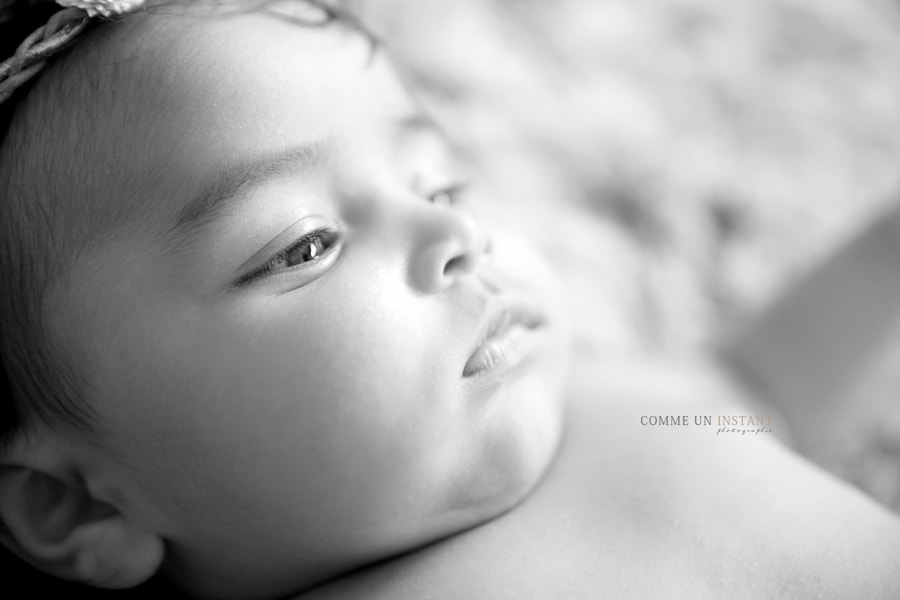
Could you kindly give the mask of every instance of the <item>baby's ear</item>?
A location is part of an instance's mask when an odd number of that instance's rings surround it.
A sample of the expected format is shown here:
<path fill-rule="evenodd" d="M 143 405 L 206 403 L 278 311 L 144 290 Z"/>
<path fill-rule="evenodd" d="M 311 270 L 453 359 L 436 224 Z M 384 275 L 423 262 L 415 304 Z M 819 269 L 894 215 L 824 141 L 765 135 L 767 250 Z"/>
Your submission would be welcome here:
<path fill-rule="evenodd" d="M 0 539 L 5 546 L 25 561 L 53 576 L 104 588 L 123 588 L 135 586 L 150 578 L 159 569 L 165 551 L 160 537 L 131 521 L 114 507 L 93 497 L 83 483 L 77 479 L 41 468 L 0 463 Z"/>

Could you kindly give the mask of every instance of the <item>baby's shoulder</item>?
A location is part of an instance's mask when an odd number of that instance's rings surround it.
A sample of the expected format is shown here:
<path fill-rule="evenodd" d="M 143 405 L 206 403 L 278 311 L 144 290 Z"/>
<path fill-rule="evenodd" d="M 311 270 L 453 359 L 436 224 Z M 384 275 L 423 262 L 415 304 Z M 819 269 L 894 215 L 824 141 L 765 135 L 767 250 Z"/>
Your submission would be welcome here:
<path fill-rule="evenodd" d="M 900 555 L 900 521 L 867 499 L 805 462 L 769 435 L 724 435 L 693 420 L 697 416 L 753 414 L 729 381 L 708 364 L 638 363 L 598 366 L 609 370 L 575 373 L 569 392 L 571 403 L 566 436 L 555 463 L 532 495 L 509 513 L 462 534 L 346 579 L 310 598 L 493 598 L 549 597 L 592 598 L 607 592 L 623 598 L 672 596 L 698 598 L 743 597 L 747 598 L 884 597 L 891 586 L 900 586 L 900 571 L 890 557 Z M 667 424 L 652 426 L 641 422 L 645 416 L 671 417 Z"/>
<path fill-rule="evenodd" d="M 672 412 L 677 410 L 743 412 L 770 412 L 775 409 L 750 392 L 725 364 L 712 355 L 700 354 L 687 356 L 633 355 L 610 358 L 593 354 L 580 357 L 575 361 L 569 382 L 567 402 L 577 411 L 585 411 L 585 416 L 611 410 L 627 411 L 634 408 L 644 410 L 655 408 Z"/>

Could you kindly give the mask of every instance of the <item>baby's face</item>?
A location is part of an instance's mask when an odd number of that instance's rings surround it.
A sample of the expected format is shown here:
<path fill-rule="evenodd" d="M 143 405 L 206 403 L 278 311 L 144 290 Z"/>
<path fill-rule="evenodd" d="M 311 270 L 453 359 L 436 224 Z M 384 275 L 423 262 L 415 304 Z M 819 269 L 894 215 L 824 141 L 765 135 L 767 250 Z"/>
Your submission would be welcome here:
<path fill-rule="evenodd" d="M 124 99 L 142 112 L 131 131 L 101 134 L 124 136 L 132 152 L 108 167 L 118 181 L 133 182 L 130 198 L 96 200 L 98 206 L 127 207 L 133 213 L 82 258 L 57 302 L 66 302 L 65 322 L 53 324 L 71 351 L 85 358 L 92 402 L 106 428 L 110 487 L 118 489 L 125 507 L 169 540 L 172 558 L 192 585 L 230 595 L 296 590 L 365 564 L 406 551 L 493 518 L 524 498 L 549 464 L 561 434 L 560 390 L 567 345 L 556 288 L 547 267 L 529 244 L 477 215 L 484 197 L 454 191 L 465 181 L 445 143 L 404 91 L 383 53 L 340 26 L 308 28 L 270 14 L 256 13 L 219 19 L 199 18 L 184 31 L 149 25 L 132 60 L 136 73 Z"/>

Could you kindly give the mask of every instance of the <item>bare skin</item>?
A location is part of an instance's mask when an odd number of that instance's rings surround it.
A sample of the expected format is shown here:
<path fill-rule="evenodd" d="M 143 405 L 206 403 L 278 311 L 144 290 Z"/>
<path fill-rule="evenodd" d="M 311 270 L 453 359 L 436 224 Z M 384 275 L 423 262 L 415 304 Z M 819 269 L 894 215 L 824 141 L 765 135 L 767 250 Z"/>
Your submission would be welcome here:
<path fill-rule="evenodd" d="M 164 555 L 184 586 L 199 596 L 229 598 L 283 597 L 332 580 L 308 598 L 594 598 L 599 592 L 624 597 L 885 597 L 899 586 L 900 525 L 895 517 L 785 449 L 772 436 L 718 436 L 708 427 L 642 425 L 645 415 L 709 416 L 755 414 L 702 370 L 637 361 L 622 365 L 583 355 L 567 392 L 568 433 L 548 472 L 561 433 L 565 314 L 549 269 L 521 237 L 451 201 L 458 183 L 448 151 L 393 75 L 388 60 L 342 29 L 299 31 L 288 13 L 251 12 L 217 20 L 184 22 L 191 35 L 173 36 L 170 23 L 148 17 L 146 43 L 121 76 L 132 102 L 110 104 L 143 107 L 125 137 L 114 127 L 87 128 L 77 142 L 117 156 L 107 195 L 95 208 L 127 216 L 80 255 L 71 277 L 48 300 L 56 309 L 49 326 L 91 375 L 92 405 L 108 433 L 100 444 L 76 431 L 41 430 L 10 445 L 1 507 L 22 555 L 51 574 L 110 587 L 134 585 L 154 574 Z M 505 319 L 533 341 L 490 362 L 485 350 Z M 54 533 L 30 526 L 60 514 L 72 516 Z M 223 197 L 212 184 L 240 172 Z M 149 175 L 155 184 L 137 194 L 129 186 Z M 471 382 L 470 362 L 483 377 Z"/>
<path fill-rule="evenodd" d="M 609 366 L 605 376 L 584 359 L 571 387 L 566 440 L 552 469 L 537 491 L 523 505 L 490 523 L 422 550 L 364 571 L 303 596 L 304 600 L 335 598 L 595 598 L 602 594 L 617 598 L 681 597 L 698 598 L 890 598 L 900 586 L 900 520 L 865 496 L 823 472 L 783 446 L 772 434 L 716 436 L 714 427 L 641 427 L 641 415 L 726 415 L 747 413 L 733 388 L 699 368 L 642 363 Z"/>

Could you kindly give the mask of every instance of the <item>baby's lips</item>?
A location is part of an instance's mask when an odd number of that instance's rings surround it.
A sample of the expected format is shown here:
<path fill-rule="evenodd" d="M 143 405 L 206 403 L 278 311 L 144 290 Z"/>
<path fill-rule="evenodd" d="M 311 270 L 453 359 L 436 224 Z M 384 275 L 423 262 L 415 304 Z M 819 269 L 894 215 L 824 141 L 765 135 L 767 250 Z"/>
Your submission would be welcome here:
<path fill-rule="evenodd" d="M 511 296 L 493 296 L 487 306 L 484 319 L 479 331 L 478 340 L 463 369 L 463 377 L 469 377 L 488 370 L 517 363 L 527 355 L 531 346 L 527 332 L 535 330 L 543 326 L 546 319 L 543 312 L 535 305 L 522 299 Z"/>

